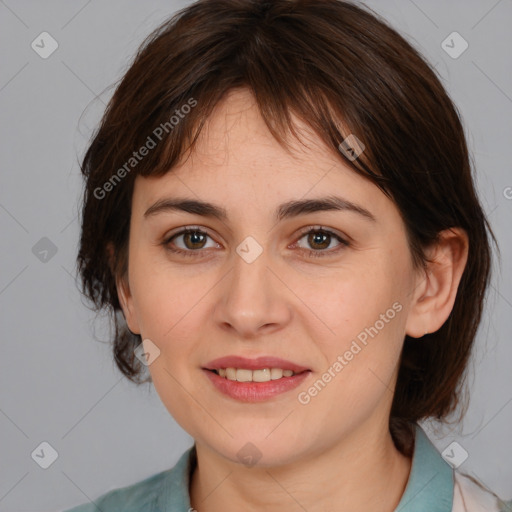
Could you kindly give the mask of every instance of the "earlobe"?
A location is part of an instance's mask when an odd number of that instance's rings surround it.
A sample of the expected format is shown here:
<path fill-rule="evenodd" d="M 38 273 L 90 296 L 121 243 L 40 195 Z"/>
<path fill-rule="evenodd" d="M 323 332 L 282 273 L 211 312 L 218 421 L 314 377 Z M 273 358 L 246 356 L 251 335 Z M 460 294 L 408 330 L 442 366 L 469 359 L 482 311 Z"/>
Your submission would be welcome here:
<path fill-rule="evenodd" d="M 406 326 L 406 334 L 415 338 L 422 338 L 425 334 L 435 332 L 446 322 L 453 308 L 459 285 L 467 262 L 468 250 L 468 238 L 466 232 L 460 228 L 453 228 L 442 231 L 439 235 L 438 241 L 426 251 L 428 258 L 427 267 L 422 275 L 418 274 L 418 279 L 416 283 Z"/>

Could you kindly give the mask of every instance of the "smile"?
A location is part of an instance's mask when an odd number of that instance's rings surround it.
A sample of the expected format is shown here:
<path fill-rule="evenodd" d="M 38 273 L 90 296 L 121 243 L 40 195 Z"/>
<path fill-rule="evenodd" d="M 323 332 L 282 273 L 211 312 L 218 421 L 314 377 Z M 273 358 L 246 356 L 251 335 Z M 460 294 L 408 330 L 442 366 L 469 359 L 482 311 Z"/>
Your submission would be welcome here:
<path fill-rule="evenodd" d="M 234 368 L 230 367 L 228 368 L 220 368 L 214 371 L 220 376 L 232 381 L 245 382 L 267 382 L 271 380 L 277 380 L 286 377 L 290 377 L 297 374 L 291 370 L 284 370 L 280 368 L 266 368 L 253 370 L 242 368 Z"/>
<path fill-rule="evenodd" d="M 234 368 L 230 368 L 215 370 L 203 369 L 202 370 L 217 391 L 223 395 L 242 402 L 261 402 L 290 391 L 299 386 L 308 376 L 311 372 L 309 369 L 296 374 L 290 370 L 283 370 L 278 368 L 253 370 Z M 274 372 L 274 378 L 272 378 L 272 372 Z M 225 372 L 224 377 L 220 374 Z"/>

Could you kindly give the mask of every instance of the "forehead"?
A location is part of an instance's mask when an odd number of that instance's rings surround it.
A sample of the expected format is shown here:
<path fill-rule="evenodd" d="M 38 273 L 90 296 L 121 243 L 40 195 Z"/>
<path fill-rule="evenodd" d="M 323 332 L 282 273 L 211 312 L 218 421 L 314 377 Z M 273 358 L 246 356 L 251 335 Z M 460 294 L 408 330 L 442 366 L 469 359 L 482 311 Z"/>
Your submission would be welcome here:
<path fill-rule="evenodd" d="M 332 165 L 335 161 L 332 152 L 308 125 L 292 114 L 293 122 L 300 134 L 300 142 L 289 134 L 286 146 L 281 145 L 270 132 L 261 114 L 254 96 L 248 88 L 230 90 L 217 105 L 205 123 L 193 151 L 185 155 L 175 169 L 177 172 L 182 166 L 191 171 L 198 168 L 211 167 L 225 167 L 242 162 L 247 167 L 253 163 L 255 167 L 274 167 L 287 168 L 291 166 L 297 172 L 310 165 L 312 160 L 316 161 L 314 168 L 319 168 L 328 164 Z"/>
<path fill-rule="evenodd" d="M 335 154 L 308 125 L 292 115 L 293 121 L 301 140 L 289 135 L 287 147 L 283 147 L 272 135 L 261 115 L 254 96 L 248 89 L 231 90 L 217 105 L 205 123 L 192 152 L 185 155 L 171 171 L 161 177 L 137 178 L 134 201 L 143 208 L 167 195 L 175 195 L 200 198 L 216 203 L 238 205 L 240 209 L 255 201 L 273 205 L 294 199 L 332 195 L 341 195 L 350 201 L 372 205 L 376 216 L 380 214 L 379 210 L 390 206 L 389 200 L 376 185 L 346 165 L 340 155 Z"/>

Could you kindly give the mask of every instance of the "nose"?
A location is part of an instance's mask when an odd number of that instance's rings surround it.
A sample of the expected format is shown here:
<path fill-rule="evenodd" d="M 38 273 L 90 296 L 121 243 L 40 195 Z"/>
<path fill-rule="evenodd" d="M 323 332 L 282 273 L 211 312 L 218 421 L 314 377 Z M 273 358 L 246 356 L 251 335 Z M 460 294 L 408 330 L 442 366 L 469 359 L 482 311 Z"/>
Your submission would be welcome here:
<path fill-rule="evenodd" d="M 253 339 L 264 334 L 270 334 L 283 328 L 292 320 L 292 308 L 287 296 L 288 290 L 278 272 L 272 268 L 267 254 L 264 250 L 255 261 L 249 263 L 235 253 L 233 267 L 221 284 L 218 290 L 219 297 L 214 312 L 214 321 L 223 329 L 240 339 Z"/>

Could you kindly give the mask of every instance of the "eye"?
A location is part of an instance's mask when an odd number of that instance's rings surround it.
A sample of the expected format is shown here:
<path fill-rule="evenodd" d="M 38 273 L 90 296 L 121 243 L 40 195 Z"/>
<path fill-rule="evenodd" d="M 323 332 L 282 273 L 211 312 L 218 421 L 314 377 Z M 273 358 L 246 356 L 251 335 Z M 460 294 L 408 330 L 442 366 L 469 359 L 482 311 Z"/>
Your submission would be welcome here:
<path fill-rule="evenodd" d="M 298 245 L 299 241 L 305 238 L 307 243 L 313 250 L 307 248 L 303 249 L 311 256 L 318 257 L 330 256 L 337 253 L 341 250 L 349 245 L 349 243 L 337 234 L 321 227 L 316 227 L 314 228 L 308 228 L 294 245 Z M 324 250 L 330 247 L 335 238 L 339 243 L 334 250 Z"/>
<path fill-rule="evenodd" d="M 302 231 L 302 235 L 292 246 L 297 246 L 308 254 L 308 256 L 319 257 L 330 256 L 337 253 L 349 245 L 347 241 L 332 231 L 321 227 L 309 227 Z M 194 226 L 187 226 L 187 227 L 165 239 L 162 243 L 166 250 L 179 255 L 199 257 L 203 256 L 203 249 L 215 248 L 219 246 L 206 231 Z M 301 247 L 299 243 L 301 239 L 306 239 L 306 241 L 312 249 Z M 338 244 L 334 249 L 328 250 L 334 240 L 338 240 Z M 208 237 L 212 240 L 213 245 L 207 246 Z"/>
<path fill-rule="evenodd" d="M 201 249 L 216 247 L 216 244 L 209 247 L 206 244 L 208 238 L 212 239 L 205 231 L 195 227 L 188 227 L 167 238 L 162 242 L 166 249 L 174 253 L 182 254 L 188 256 L 197 256 Z"/>

